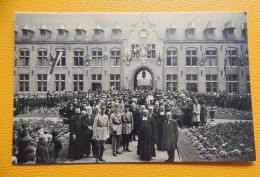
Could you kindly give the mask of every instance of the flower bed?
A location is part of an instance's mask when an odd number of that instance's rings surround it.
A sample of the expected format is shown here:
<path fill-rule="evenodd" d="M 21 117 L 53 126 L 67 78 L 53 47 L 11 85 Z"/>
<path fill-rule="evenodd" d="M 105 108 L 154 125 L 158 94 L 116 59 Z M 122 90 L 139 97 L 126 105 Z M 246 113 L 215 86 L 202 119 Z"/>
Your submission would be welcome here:
<path fill-rule="evenodd" d="M 246 160 L 251 161 L 255 160 L 255 148 L 254 139 L 253 126 L 252 122 L 244 121 L 246 122 L 239 122 L 235 121 L 237 122 L 221 123 L 214 125 L 209 125 L 196 129 L 190 129 L 184 133 L 188 138 L 191 142 L 193 147 L 197 150 L 198 154 L 202 155 L 206 159 L 216 161 L 241 161 Z"/>

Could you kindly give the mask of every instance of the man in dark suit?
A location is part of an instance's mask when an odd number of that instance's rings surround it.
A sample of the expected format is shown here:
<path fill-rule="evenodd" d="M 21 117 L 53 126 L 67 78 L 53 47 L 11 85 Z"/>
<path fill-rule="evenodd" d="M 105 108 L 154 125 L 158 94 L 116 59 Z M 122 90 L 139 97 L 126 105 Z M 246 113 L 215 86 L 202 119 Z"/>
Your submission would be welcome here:
<path fill-rule="evenodd" d="M 82 118 L 81 122 L 82 126 L 82 149 L 83 155 L 85 152 L 88 158 L 91 152 L 91 147 L 92 145 L 93 156 L 96 157 L 96 151 L 95 153 L 96 148 L 95 147 L 94 140 L 92 139 L 93 133 L 93 127 L 95 116 L 95 114 L 90 114 L 92 113 L 92 109 L 91 106 L 87 106 L 85 111 L 83 108 L 82 113 Z"/>
<path fill-rule="evenodd" d="M 178 124 L 176 120 L 172 119 L 172 114 L 169 110 L 166 114 L 167 119 L 165 120 L 163 130 L 162 148 L 163 150 L 167 151 L 169 157 L 167 161 L 166 159 L 166 162 L 174 162 L 175 152 L 176 148 L 177 150 L 178 132 Z"/>
<path fill-rule="evenodd" d="M 76 160 L 82 158 L 81 146 L 81 130 L 82 132 L 81 121 L 80 108 L 77 104 L 75 107 L 75 115 L 71 117 L 70 121 L 69 122 L 70 135 L 69 146 L 68 153 L 68 157 L 70 160 L 71 161 Z"/>

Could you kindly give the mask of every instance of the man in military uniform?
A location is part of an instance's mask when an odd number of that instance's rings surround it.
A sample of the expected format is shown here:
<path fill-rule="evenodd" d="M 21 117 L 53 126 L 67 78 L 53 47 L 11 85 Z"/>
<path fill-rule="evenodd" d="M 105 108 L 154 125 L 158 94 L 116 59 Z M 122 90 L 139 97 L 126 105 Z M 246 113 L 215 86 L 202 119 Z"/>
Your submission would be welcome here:
<path fill-rule="evenodd" d="M 129 112 L 129 107 L 130 107 L 129 105 L 125 105 L 125 109 L 123 114 L 122 117 L 122 132 L 123 140 L 122 138 L 123 146 L 123 151 L 125 151 L 132 152 L 129 149 L 129 143 L 131 138 L 131 134 L 133 129 L 134 124 L 133 120 L 133 116 L 131 112 Z"/>
<path fill-rule="evenodd" d="M 105 160 L 103 159 L 104 145 L 106 141 L 109 137 L 109 119 L 107 115 L 105 115 L 106 108 L 107 107 L 103 106 L 101 108 L 101 115 L 99 112 L 96 116 L 94 121 L 93 130 L 93 138 L 95 142 L 96 146 L 97 157 L 96 158 L 96 162 L 97 164 L 100 160 L 101 161 L 105 162 Z"/>
<path fill-rule="evenodd" d="M 117 154 L 121 154 L 121 152 L 119 152 L 120 147 L 121 143 L 122 135 L 122 115 L 119 111 L 119 104 L 116 103 L 115 106 L 115 112 L 111 114 L 110 119 L 110 126 L 112 137 L 112 150 L 113 156 L 117 156 Z"/>

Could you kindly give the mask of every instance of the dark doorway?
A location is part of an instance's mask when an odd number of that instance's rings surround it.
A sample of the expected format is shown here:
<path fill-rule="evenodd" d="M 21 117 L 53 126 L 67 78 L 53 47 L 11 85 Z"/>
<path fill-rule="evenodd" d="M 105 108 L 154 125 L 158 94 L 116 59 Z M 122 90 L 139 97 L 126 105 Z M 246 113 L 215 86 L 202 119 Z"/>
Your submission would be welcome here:
<path fill-rule="evenodd" d="M 186 88 L 186 90 L 191 91 L 197 92 L 197 83 L 187 83 Z"/>
<path fill-rule="evenodd" d="M 134 89 L 139 88 L 152 90 L 153 88 L 153 76 L 152 74 L 147 68 L 143 67 L 144 68 L 139 68 L 134 75 Z"/>
<path fill-rule="evenodd" d="M 103 89 L 102 88 L 102 87 L 101 83 L 92 83 L 92 90 L 94 91 Z"/>

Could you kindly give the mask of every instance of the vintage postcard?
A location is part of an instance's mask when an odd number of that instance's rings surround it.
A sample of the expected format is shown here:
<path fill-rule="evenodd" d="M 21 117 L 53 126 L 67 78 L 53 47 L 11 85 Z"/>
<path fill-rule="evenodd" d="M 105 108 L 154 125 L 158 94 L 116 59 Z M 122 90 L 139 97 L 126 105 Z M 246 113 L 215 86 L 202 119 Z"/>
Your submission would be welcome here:
<path fill-rule="evenodd" d="M 251 99 L 247 31 L 247 14 L 243 12 L 185 12 L 155 13 L 16 13 L 14 31 L 15 36 L 14 67 L 13 141 L 12 164 L 94 163 L 159 162 L 211 162 L 234 161 L 256 161 Z"/>

